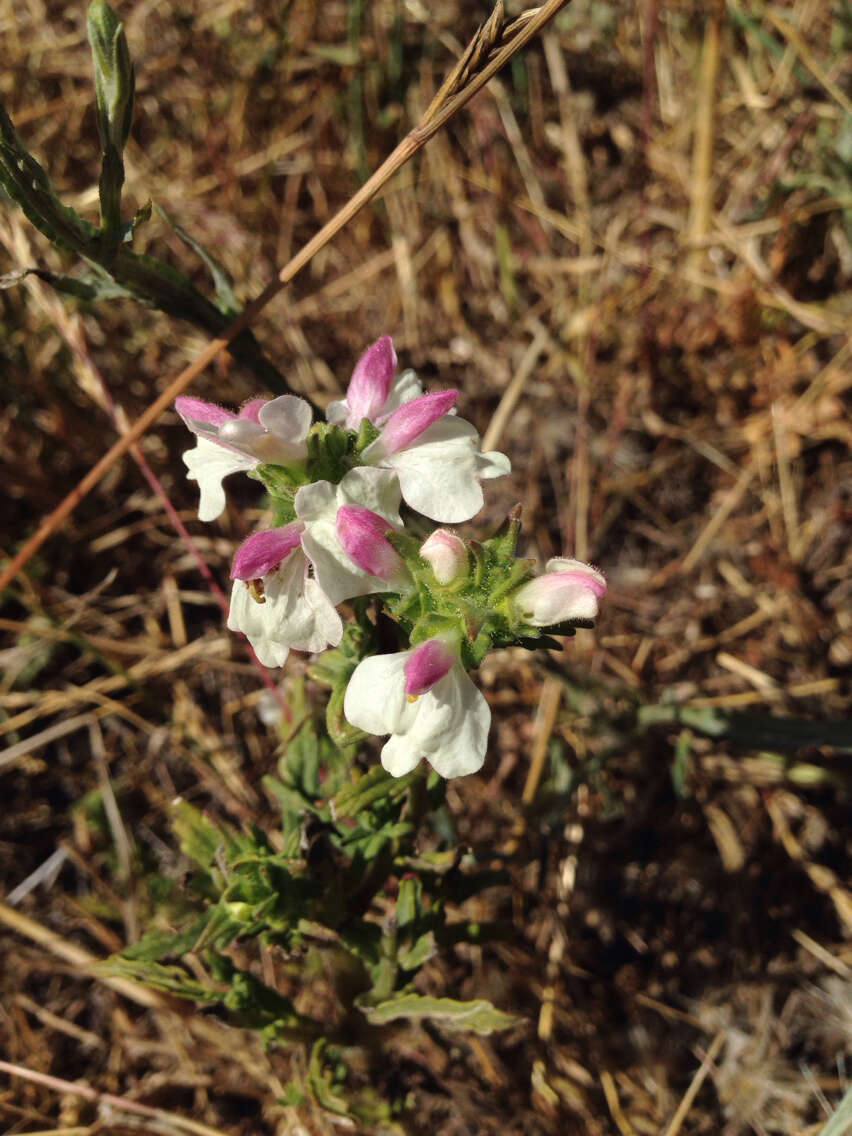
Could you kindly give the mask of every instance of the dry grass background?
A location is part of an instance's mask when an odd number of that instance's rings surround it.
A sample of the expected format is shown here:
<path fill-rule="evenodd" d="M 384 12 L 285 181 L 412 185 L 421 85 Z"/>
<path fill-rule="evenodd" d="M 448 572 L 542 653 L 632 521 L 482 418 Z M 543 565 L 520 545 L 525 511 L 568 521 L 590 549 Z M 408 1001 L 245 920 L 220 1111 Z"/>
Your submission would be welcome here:
<path fill-rule="evenodd" d="M 414 1028 L 390 1034 L 380 1064 L 352 1073 L 408 1106 L 398 1121 L 410 1133 L 814 1133 L 846 1087 L 852 1034 L 849 758 L 815 732 L 807 746 L 739 745 L 673 724 L 639 731 L 633 709 L 641 702 L 828 719 L 848 715 L 851 652 L 849 330 L 852 307 L 852 10 L 847 0 L 711 4 L 575 0 L 543 37 L 426 148 L 261 317 L 254 330 L 292 385 L 323 403 L 339 392 L 363 346 L 385 332 L 428 384 L 459 386 L 461 410 L 513 459 L 513 477 L 489 484 L 483 531 L 522 500 L 528 555 L 576 554 L 606 571 L 611 591 L 595 633 L 580 633 L 565 655 L 495 654 L 482 673 L 495 720 L 484 773 L 449 786 L 459 835 L 477 847 L 515 850 L 512 886 L 490 891 L 471 914 L 508 922 L 508 939 L 430 963 L 430 988 L 456 996 L 484 995 L 528 1021 L 507 1035 L 459 1041 Z M 155 907 L 154 873 L 182 873 L 165 813 L 176 793 L 226 819 L 275 825 L 275 806 L 259 785 L 277 759 L 275 734 L 258 717 L 262 686 L 137 464 L 125 458 L 6 594 L 2 614 L 0 874 L 0 1041 L 7 1061 L 84 1086 L 78 1094 L 12 1077 L 0 1085 L 5 1132 L 332 1133 L 341 1123 L 318 1109 L 279 1103 L 300 1059 L 204 1016 L 87 976 L 92 962 L 136 938 Z M 489 5 L 458 0 L 147 3 L 120 6 L 137 70 L 137 113 L 127 156 L 129 201 L 152 199 L 218 254 L 247 300 L 357 187 L 423 110 Z M 194 329 L 125 302 L 81 308 L 34 279 L 0 294 L 4 550 L 8 555 L 115 437 L 109 402 L 133 419 L 205 341 Z M 69 201 L 95 215 L 98 152 L 83 4 L 0 0 L 1 94 L 21 133 Z M 201 527 L 179 457 L 188 437 L 172 414 L 140 446 L 220 582 L 235 544 L 257 519 L 256 487 L 235 482 L 222 522 Z M 31 264 L 68 268 L 11 207 L 0 207 L 0 273 Z M 200 377 L 193 392 L 231 405 L 259 393 L 250 375 L 222 362 Z M 191 253 L 155 218 L 139 233 L 137 246 L 191 268 Z M 85 1097 L 85 1087 L 149 1107 L 145 1116 Z M 305 978 L 300 998 L 321 998 L 327 974 Z"/>

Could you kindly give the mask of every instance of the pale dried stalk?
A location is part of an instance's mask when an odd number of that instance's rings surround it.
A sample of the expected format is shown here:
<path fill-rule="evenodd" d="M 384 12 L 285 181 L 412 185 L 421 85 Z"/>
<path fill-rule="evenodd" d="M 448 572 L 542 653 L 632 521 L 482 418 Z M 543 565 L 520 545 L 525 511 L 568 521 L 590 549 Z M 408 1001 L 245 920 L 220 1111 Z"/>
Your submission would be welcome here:
<path fill-rule="evenodd" d="M 153 1123 L 158 1123 L 157 1131 L 165 1133 L 186 1133 L 192 1136 L 227 1136 L 223 1132 L 185 1117 L 123 1097 L 108 1093 L 102 1093 L 80 1082 L 72 1082 L 44 1073 L 0 1060 L 0 1072 L 38 1084 L 62 1094 L 72 1094 L 99 1105 L 105 1120 L 111 1110 L 144 1117 Z"/>
<path fill-rule="evenodd" d="M 453 72 L 446 94 L 441 88 L 441 102 L 432 104 L 416 127 L 408 134 L 361 188 L 286 265 L 251 304 L 181 372 L 42 523 L 0 574 L 0 592 L 15 579 L 32 557 L 109 470 L 139 439 L 156 420 L 230 342 L 251 324 L 266 306 L 310 261 L 386 184 L 471 98 L 571 0 L 550 0 L 505 25 L 502 4 L 499 0 L 492 17 L 474 39 L 475 49 L 467 63 Z M 475 73 L 470 70 L 473 58 L 487 61 Z"/>

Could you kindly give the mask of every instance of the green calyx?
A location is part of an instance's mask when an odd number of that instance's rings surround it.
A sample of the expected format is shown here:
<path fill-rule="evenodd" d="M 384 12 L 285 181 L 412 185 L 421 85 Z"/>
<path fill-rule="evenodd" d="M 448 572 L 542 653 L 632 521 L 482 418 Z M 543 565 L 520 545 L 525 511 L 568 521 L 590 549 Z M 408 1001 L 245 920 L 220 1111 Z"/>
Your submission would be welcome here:
<path fill-rule="evenodd" d="M 446 585 L 438 582 L 430 565 L 419 553 L 420 542 L 406 534 L 388 533 L 388 539 L 406 563 L 413 580 L 413 588 L 405 595 L 384 597 L 386 609 L 407 633 L 411 644 L 416 645 L 438 635 L 452 635 L 459 640 L 462 663 L 468 669 L 477 668 L 491 649 L 498 646 L 520 645 L 534 649 L 540 646 L 559 646 L 541 629 L 525 624 L 518 617 L 510 601 L 511 594 L 533 576 L 533 561 L 516 557 L 515 551 L 520 530 L 520 507 L 516 506 L 496 533 L 486 541 L 468 543 L 468 569 Z"/>
<path fill-rule="evenodd" d="M 295 493 L 302 486 L 325 480 L 337 485 L 348 472 L 359 464 L 357 446 L 360 435 L 340 427 L 319 422 L 313 424 L 306 440 L 308 453 L 304 460 L 287 464 L 261 464 L 249 474 L 263 483 L 269 494 L 274 514 L 273 525 L 282 525 L 296 519 L 294 504 Z"/>

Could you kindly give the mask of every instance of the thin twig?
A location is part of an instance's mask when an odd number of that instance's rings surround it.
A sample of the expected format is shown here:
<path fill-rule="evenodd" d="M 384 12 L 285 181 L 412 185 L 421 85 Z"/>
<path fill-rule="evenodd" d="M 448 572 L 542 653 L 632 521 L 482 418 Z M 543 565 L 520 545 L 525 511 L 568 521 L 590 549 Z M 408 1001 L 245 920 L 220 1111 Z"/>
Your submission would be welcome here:
<path fill-rule="evenodd" d="M 102 1093 L 86 1085 L 69 1081 L 0 1060 L 0 1072 L 38 1084 L 63 1094 L 71 1093 L 91 1102 L 123 1112 L 143 1116 L 169 1126 L 172 1131 L 190 1133 L 194 1136 L 226 1136 L 223 1132 L 192 1120 L 167 1111 L 108 1093 Z"/>
<path fill-rule="evenodd" d="M 64 938 L 53 931 L 0 901 L 0 923 L 43 947 L 67 963 L 76 970 L 98 980 L 143 1007 L 187 1013 L 186 1007 L 176 999 L 171 999 L 157 991 L 125 978 L 98 973 L 97 968 L 101 960 L 84 948 Z"/>
<path fill-rule="evenodd" d="M 208 365 L 229 343 L 252 323 L 271 300 L 331 241 L 410 159 L 462 109 L 471 98 L 567 4 L 570 0 L 549 0 L 543 6 L 518 18 L 511 26 L 524 22 L 519 31 L 503 46 L 495 46 L 495 52 L 481 70 L 439 108 L 430 107 L 418 125 L 407 135 L 360 189 L 284 267 L 237 319 L 206 347 L 171 383 L 65 498 L 44 520 L 0 574 L 0 591 L 7 587 L 45 542 L 63 523 L 113 466 Z"/>
<path fill-rule="evenodd" d="M 710 1071 L 725 1039 L 725 1031 L 720 1031 L 714 1038 L 701 1064 L 695 1074 L 670 1123 L 665 1132 L 665 1136 L 677 1136 L 707 1075 Z"/>

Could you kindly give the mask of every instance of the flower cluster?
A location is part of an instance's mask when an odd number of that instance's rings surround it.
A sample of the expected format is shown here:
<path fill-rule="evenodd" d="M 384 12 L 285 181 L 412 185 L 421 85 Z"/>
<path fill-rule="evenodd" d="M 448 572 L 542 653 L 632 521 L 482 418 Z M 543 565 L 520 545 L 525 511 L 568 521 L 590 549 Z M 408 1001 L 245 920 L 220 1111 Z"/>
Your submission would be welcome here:
<path fill-rule="evenodd" d="M 400 516 L 401 506 L 443 525 L 472 519 L 484 503 L 481 481 L 511 472 L 508 458 L 499 452 L 482 453 L 476 428 L 455 414 L 456 390 L 425 393 L 413 370 L 397 374 L 397 356 L 387 335 L 368 348 L 355 367 L 344 399 L 328 405 L 325 423 L 313 423 L 310 404 L 293 395 L 251 401 L 236 414 L 196 398 L 178 398 L 175 408 L 198 441 L 183 458 L 200 491 L 199 517 L 213 521 L 225 509 L 224 477 L 239 471 L 264 482 L 274 509 L 275 527 L 253 533 L 235 553 L 228 627 L 246 635 L 263 665 L 283 666 L 291 649 L 313 653 L 332 648 L 315 672 L 330 684 L 329 728 L 343 742 L 356 730 L 390 737 L 382 749 L 382 765 L 396 777 L 411 771 L 423 757 L 445 778 L 475 772 L 484 761 L 490 720 L 489 706 L 468 675 L 492 646 L 542 642 L 542 629 L 571 634 L 576 623 L 593 619 L 607 587 L 601 574 L 587 564 L 567 559 L 550 560 L 543 575 L 534 577 L 531 562 L 514 557 L 520 521 L 515 513 L 488 542 L 465 542 L 455 532 L 439 527 L 425 540 L 413 537 Z M 407 650 L 375 654 L 376 630 L 360 608 L 356 625 L 345 628 L 337 605 L 366 596 L 381 596 L 383 611 L 395 621 Z"/>

